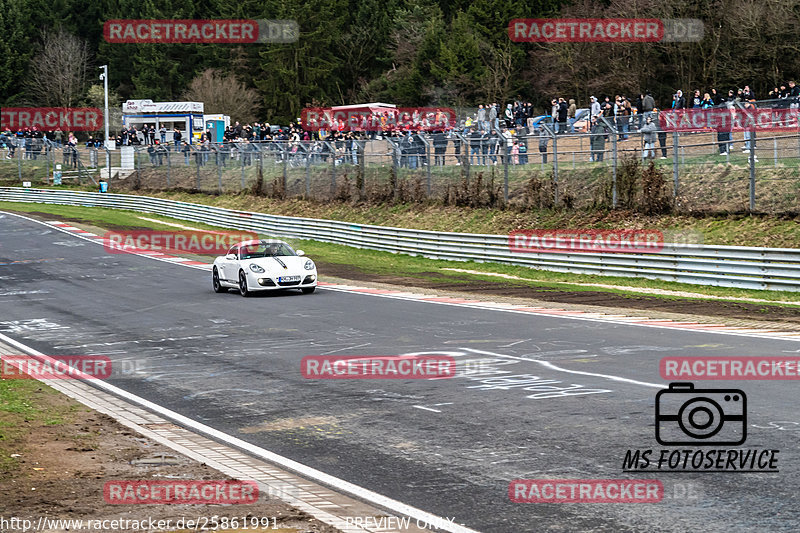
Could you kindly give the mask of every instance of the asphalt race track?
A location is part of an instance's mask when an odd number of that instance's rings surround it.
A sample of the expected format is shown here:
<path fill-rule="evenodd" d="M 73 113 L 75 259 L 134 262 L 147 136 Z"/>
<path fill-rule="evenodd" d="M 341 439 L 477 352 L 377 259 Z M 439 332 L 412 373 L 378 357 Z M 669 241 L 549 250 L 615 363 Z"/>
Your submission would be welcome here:
<path fill-rule="evenodd" d="M 747 440 L 742 449 L 779 449 L 779 473 L 623 473 L 623 459 L 628 449 L 661 449 L 654 437 L 655 394 L 664 383 L 657 365 L 664 356 L 770 356 L 800 354 L 800 342 L 559 318 L 403 300 L 320 288 L 313 296 L 292 292 L 243 299 L 237 293 L 213 294 L 208 272 L 126 254 L 108 254 L 103 247 L 24 219 L 4 214 L 0 220 L 0 333 L 51 355 L 104 355 L 128 372 L 110 383 L 249 442 L 387 496 L 484 532 L 597 531 L 800 531 L 798 384 L 790 381 L 703 382 L 703 386 L 740 388 L 747 393 Z M 479 365 L 483 373 L 436 380 L 305 380 L 300 373 L 300 358 L 310 355 L 396 355 L 421 352 L 450 353 L 462 364 Z M 666 496 L 661 503 L 551 504 L 511 503 L 508 494 L 509 481 L 520 478 L 654 478 L 663 481 Z"/>

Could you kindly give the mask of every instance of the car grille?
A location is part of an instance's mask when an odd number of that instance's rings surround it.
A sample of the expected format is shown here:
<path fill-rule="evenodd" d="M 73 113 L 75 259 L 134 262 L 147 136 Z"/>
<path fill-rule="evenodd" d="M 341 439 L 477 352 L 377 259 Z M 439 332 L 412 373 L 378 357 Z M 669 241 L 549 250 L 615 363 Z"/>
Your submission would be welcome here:
<path fill-rule="evenodd" d="M 283 287 L 290 286 L 295 286 L 300 284 L 300 281 L 296 281 L 286 282 L 280 281 L 282 282 L 278 282 L 278 285 Z"/>

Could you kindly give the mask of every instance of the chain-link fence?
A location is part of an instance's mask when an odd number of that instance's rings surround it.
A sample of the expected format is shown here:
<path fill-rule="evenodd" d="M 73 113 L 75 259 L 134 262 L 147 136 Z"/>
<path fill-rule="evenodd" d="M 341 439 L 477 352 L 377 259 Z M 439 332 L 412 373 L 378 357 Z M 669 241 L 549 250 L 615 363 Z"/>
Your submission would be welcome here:
<path fill-rule="evenodd" d="M 645 144 L 647 133 L 618 130 L 615 120 L 602 120 L 586 132 L 556 134 L 549 124 L 541 124 L 534 134 L 510 130 L 486 132 L 472 131 L 412 135 L 363 140 L 242 142 L 180 146 L 162 145 L 133 147 L 133 160 L 124 165 L 119 150 L 110 150 L 112 189 L 182 189 L 218 193 L 247 191 L 279 197 L 301 197 L 319 200 L 414 201 L 438 201 L 459 205 L 589 208 L 594 207 L 634 208 L 657 179 L 669 204 L 678 212 L 741 212 L 794 213 L 800 205 L 800 131 L 783 131 L 779 133 L 657 132 L 650 135 L 651 144 Z M 15 146 L 12 139 L 0 164 L 0 176 L 8 180 L 52 183 L 55 164 L 61 164 L 62 181 L 95 182 L 101 177 L 108 179 L 105 148 L 59 148 L 49 143 Z"/>

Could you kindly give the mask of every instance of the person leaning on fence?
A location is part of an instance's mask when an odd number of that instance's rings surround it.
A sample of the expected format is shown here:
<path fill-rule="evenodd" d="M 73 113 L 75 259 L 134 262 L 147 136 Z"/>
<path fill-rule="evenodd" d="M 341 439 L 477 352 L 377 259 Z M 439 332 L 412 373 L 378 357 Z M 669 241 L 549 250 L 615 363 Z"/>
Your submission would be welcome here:
<path fill-rule="evenodd" d="M 152 166 L 156 166 L 157 165 L 156 158 L 156 149 L 154 145 L 150 145 L 147 149 L 148 154 L 150 159 L 150 162 Z"/>
<path fill-rule="evenodd" d="M 181 151 L 183 153 L 185 160 L 185 165 L 188 166 L 190 165 L 190 159 L 191 149 L 189 145 L 184 141 L 181 146 L 182 146 Z"/>
<path fill-rule="evenodd" d="M 436 130 L 432 136 L 432 140 L 434 148 L 435 160 L 435 166 L 444 166 L 445 162 L 445 155 L 448 143 L 447 138 L 442 130 Z"/>
<path fill-rule="evenodd" d="M 604 124 L 596 117 L 592 117 L 590 146 L 592 154 L 590 159 L 595 162 L 599 162 L 603 161 L 605 146 L 605 137 L 608 132 L 607 131 Z"/>
<path fill-rule="evenodd" d="M 546 129 L 540 125 L 538 139 L 539 149 L 542 159 L 542 164 L 547 164 L 547 157 L 548 143 L 550 138 L 549 134 Z"/>
<path fill-rule="evenodd" d="M 651 114 L 645 120 L 645 124 L 640 129 L 641 134 L 642 132 L 644 145 L 643 158 L 648 159 L 655 159 L 655 145 L 657 137 L 657 127 L 654 123 Z"/>

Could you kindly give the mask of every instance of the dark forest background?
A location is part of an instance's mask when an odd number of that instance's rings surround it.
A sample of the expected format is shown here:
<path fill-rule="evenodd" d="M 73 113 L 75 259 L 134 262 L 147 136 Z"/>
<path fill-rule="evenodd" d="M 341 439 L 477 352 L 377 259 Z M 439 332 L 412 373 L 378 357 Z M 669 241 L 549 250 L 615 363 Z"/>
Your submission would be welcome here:
<path fill-rule="evenodd" d="M 284 122 L 297 117 L 304 106 L 380 101 L 406 106 L 444 105 L 475 108 L 479 103 L 506 102 L 519 97 L 543 108 L 554 95 L 578 99 L 579 107 L 587 104 L 589 95 L 625 94 L 630 97 L 645 89 L 652 90 L 658 104 L 667 105 L 675 89 L 727 90 L 749 84 L 761 99 L 775 85 L 800 75 L 800 0 L 626 0 L 565 2 L 561 0 L 407 0 L 179 0 L 0 0 L 0 105 L 103 105 L 97 66 L 108 63 L 113 105 L 130 98 L 147 98 L 158 101 L 206 97 L 206 112 L 236 112 L 240 118 Z M 578 43 L 545 45 L 513 43 L 506 31 L 511 19 L 536 17 L 698 18 L 705 22 L 705 38 L 699 43 L 620 44 Z M 302 31 L 298 43 L 245 45 L 109 44 L 103 40 L 103 23 L 110 19 L 296 19 Z"/>

